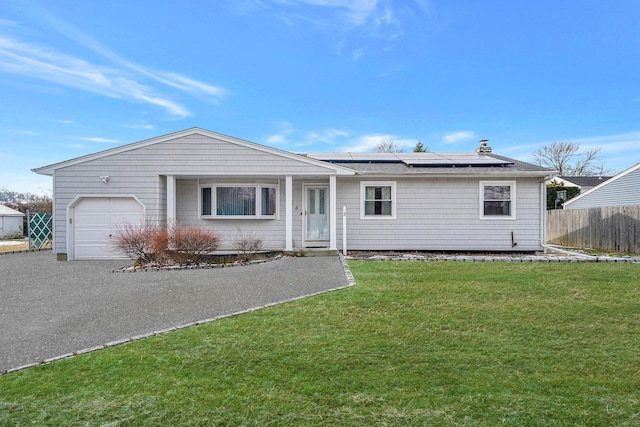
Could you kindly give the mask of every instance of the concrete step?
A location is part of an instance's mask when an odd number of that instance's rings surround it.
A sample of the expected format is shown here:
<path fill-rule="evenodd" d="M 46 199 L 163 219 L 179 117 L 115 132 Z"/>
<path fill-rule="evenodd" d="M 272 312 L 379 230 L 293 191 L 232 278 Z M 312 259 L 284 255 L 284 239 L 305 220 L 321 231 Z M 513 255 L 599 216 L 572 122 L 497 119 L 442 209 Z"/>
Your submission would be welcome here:
<path fill-rule="evenodd" d="M 295 249 L 291 251 L 284 251 L 284 254 L 290 256 L 308 257 L 331 256 L 338 256 L 339 251 L 335 249 L 319 248 L 306 248 L 302 249 Z"/>

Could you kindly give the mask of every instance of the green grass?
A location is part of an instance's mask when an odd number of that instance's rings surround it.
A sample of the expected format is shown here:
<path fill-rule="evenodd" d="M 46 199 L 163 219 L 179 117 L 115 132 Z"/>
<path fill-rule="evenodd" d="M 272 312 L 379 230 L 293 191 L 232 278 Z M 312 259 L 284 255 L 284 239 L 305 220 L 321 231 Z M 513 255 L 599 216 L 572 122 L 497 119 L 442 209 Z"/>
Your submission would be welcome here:
<path fill-rule="evenodd" d="M 0 377 L 0 425 L 293 425 L 368 426 L 465 425 L 640 426 L 640 264 L 388 262 L 349 262 L 359 286 L 72 358 Z"/>

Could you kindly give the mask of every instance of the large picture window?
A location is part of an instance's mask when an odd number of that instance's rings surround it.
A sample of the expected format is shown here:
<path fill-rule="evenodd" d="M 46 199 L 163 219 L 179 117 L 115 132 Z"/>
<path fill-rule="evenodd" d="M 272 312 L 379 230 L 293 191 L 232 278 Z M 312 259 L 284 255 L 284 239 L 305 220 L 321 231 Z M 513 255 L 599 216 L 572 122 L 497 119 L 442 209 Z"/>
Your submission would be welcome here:
<path fill-rule="evenodd" d="M 261 218 L 268 217 L 272 218 L 277 216 L 277 186 L 255 185 L 219 185 L 215 186 L 202 186 L 200 189 L 200 216 L 205 217 L 254 218 Z"/>
<path fill-rule="evenodd" d="M 396 189 L 395 182 L 361 182 L 361 218 L 387 218 L 391 219 L 395 218 L 396 198 L 395 193 Z"/>
<path fill-rule="evenodd" d="M 514 181 L 480 181 L 481 219 L 515 219 L 515 193 L 516 187 Z"/>

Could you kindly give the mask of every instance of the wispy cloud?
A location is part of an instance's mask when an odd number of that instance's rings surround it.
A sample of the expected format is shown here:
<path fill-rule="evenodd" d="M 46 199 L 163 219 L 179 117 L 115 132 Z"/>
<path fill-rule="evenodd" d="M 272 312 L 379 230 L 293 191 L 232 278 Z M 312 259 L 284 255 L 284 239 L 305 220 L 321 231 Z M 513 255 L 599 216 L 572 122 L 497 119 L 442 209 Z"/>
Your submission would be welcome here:
<path fill-rule="evenodd" d="M 124 127 L 132 129 L 152 130 L 156 128 L 156 126 L 155 125 L 147 124 L 142 124 L 140 125 L 125 125 Z"/>
<path fill-rule="evenodd" d="M 377 146 L 382 143 L 386 143 L 392 141 L 403 147 L 410 152 L 418 141 L 409 139 L 400 139 L 397 135 L 385 134 L 373 134 L 371 135 L 363 135 L 356 138 L 340 148 L 340 152 L 366 152 L 375 151 Z"/>
<path fill-rule="evenodd" d="M 458 131 L 450 133 L 443 135 L 443 144 L 452 144 L 469 139 L 473 138 L 477 138 L 476 134 L 472 131 Z"/>
<path fill-rule="evenodd" d="M 352 131 L 333 128 L 328 128 L 316 131 L 298 130 L 291 122 L 282 122 L 277 125 L 282 129 L 276 133 L 265 138 L 267 144 L 292 151 L 319 152 L 374 152 L 379 144 L 392 141 L 409 151 L 413 150 L 418 140 L 401 138 L 397 135 L 380 133 L 374 134 L 364 134 Z"/>
<path fill-rule="evenodd" d="M 280 131 L 266 138 L 267 143 L 273 145 L 293 150 L 314 145 L 334 145 L 339 141 L 349 136 L 351 132 L 332 128 L 316 131 L 300 131 L 294 128 L 292 124 L 288 122 L 283 122 L 278 126 L 282 127 Z"/>
<path fill-rule="evenodd" d="M 40 134 L 38 132 L 26 129 L 20 129 L 15 132 L 22 135 L 31 136 L 39 136 Z"/>
<path fill-rule="evenodd" d="M 327 144 L 335 144 L 336 139 L 345 137 L 349 136 L 349 132 L 335 129 L 328 129 L 318 132 L 309 132 L 304 135 L 305 141 L 309 144 L 314 144 L 318 143 Z"/>
<path fill-rule="evenodd" d="M 328 8 L 334 10 L 346 21 L 354 25 L 362 25 L 371 15 L 375 11 L 379 1 L 377 0 L 299 0 L 295 1 L 287 0 L 272 0 L 273 3 L 290 6 L 297 6 L 304 5 Z"/>
<path fill-rule="evenodd" d="M 293 126 L 290 122 L 283 121 L 277 124 L 279 131 L 271 136 L 267 137 L 267 143 L 274 145 L 281 146 L 292 143 L 290 136 L 294 134 L 295 130 Z"/>
<path fill-rule="evenodd" d="M 298 22 L 324 29 L 339 38 L 336 44 L 336 54 L 341 55 L 345 52 L 356 60 L 364 56 L 374 54 L 381 50 L 388 50 L 390 43 L 404 34 L 404 24 L 407 17 L 428 13 L 429 5 L 427 0 L 419 0 L 400 2 L 388 0 L 263 0 L 259 3 L 267 7 L 271 5 L 279 6 L 275 15 L 289 25 L 294 25 Z M 375 47 L 366 45 L 365 40 L 376 40 Z M 354 44 L 359 47 L 350 47 Z"/>
<path fill-rule="evenodd" d="M 122 141 L 120 140 L 114 139 L 110 139 L 98 137 L 79 137 L 78 139 L 85 141 L 91 142 L 104 143 L 118 143 Z"/>
<path fill-rule="evenodd" d="M 16 75 L 33 78 L 90 92 L 113 98 L 152 105 L 163 109 L 173 116 L 184 117 L 191 115 L 189 110 L 182 104 L 174 100 L 174 94 L 166 94 L 162 91 L 170 88 L 217 103 L 228 94 L 224 88 L 204 83 L 172 71 L 157 71 L 136 64 L 125 59 L 85 34 L 43 10 L 33 7 L 33 12 L 45 25 L 76 43 L 103 57 L 107 62 L 103 64 L 88 61 L 75 55 L 59 51 L 39 42 L 25 41 L 0 33 L 0 70 Z"/>

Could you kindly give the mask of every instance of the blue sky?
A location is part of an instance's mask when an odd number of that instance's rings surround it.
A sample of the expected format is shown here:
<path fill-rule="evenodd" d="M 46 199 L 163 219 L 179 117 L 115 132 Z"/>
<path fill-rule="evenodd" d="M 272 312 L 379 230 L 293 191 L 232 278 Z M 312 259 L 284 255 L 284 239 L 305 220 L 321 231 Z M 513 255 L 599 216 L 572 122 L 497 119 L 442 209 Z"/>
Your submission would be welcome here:
<path fill-rule="evenodd" d="M 600 163 L 612 171 L 621 171 L 640 162 L 640 3 L 636 0 L 593 1 L 577 0 L 523 2 L 500 0 L 201 0 L 107 1 L 63 0 L 0 0 L 0 188 L 50 194 L 51 179 L 34 174 L 29 169 L 196 126 L 293 152 L 371 151 L 377 143 L 392 140 L 412 148 L 418 140 L 435 152 L 474 151 L 480 139 L 488 139 L 495 153 L 528 161 L 536 148 L 554 141 L 578 142 L 584 149 L 601 148 Z"/>

